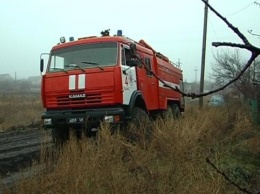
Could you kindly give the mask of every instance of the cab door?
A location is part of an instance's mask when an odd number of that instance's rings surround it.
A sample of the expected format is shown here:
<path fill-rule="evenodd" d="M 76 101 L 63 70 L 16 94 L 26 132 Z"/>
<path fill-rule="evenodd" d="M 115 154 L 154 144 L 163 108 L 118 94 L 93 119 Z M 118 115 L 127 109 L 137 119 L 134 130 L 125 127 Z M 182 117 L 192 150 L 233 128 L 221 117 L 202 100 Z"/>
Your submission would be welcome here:
<path fill-rule="evenodd" d="M 125 105 L 129 105 L 132 94 L 137 90 L 137 80 L 136 69 L 135 67 L 131 67 L 129 66 L 130 58 L 130 53 L 129 46 L 127 45 L 122 45 L 121 48 L 121 68 L 122 84 L 123 100 L 123 104 Z"/>
<path fill-rule="evenodd" d="M 136 68 L 138 84 L 138 88 L 142 93 L 146 104 L 147 110 L 153 110 L 158 109 L 158 81 L 152 74 L 152 73 L 145 68 L 143 64 L 141 68 L 137 67 Z M 155 65 L 153 61 L 153 56 L 144 54 L 142 56 L 141 54 L 142 62 L 149 68 L 154 72 L 155 72 Z"/>

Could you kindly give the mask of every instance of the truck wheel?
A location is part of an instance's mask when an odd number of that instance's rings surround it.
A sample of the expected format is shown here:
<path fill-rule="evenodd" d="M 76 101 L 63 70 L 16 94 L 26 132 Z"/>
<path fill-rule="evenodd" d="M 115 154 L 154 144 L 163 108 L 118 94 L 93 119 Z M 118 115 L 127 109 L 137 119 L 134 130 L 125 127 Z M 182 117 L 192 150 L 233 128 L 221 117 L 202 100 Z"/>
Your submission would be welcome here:
<path fill-rule="evenodd" d="M 177 104 L 173 104 L 172 108 L 173 112 L 173 116 L 175 120 L 176 119 L 180 118 L 181 113 L 178 105 Z"/>
<path fill-rule="evenodd" d="M 173 109 L 171 105 L 168 105 L 166 110 L 164 112 L 163 110 L 163 115 L 161 116 L 165 119 L 168 118 L 169 119 L 173 119 L 174 118 L 174 114 Z"/>
<path fill-rule="evenodd" d="M 132 119 L 131 121 L 129 126 L 128 124 L 128 132 L 130 133 L 127 133 L 130 140 L 134 142 L 137 142 L 141 140 L 150 140 L 152 133 L 152 125 L 151 121 L 146 112 L 142 109 L 138 107 L 134 107 L 132 111 Z"/>
<path fill-rule="evenodd" d="M 171 119 L 176 119 L 180 117 L 180 110 L 177 104 L 171 104 L 173 105 L 168 105 L 167 108 L 163 113 L 163 118 L 166 119 L 166 118 Z"/>
<path fill-rule="evenodd" d="M 62 146 L 68 139 L 69 133 L 68 129 L 60 128 L 52 128 L 52 136 L 53 142 L 56 148 L 57 147 Z"/>

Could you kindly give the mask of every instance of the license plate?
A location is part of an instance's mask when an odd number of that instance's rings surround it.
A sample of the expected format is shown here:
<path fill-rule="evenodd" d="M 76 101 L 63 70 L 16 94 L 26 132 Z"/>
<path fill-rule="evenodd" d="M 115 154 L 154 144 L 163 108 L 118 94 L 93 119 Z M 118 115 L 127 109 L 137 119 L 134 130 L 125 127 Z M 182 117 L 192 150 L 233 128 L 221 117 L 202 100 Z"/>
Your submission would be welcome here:
<path fill-rule="evenodd" d="M 68 123 L 83 123 L 84 119 L 82 118 L 69 118 L 68 121 Z"/>

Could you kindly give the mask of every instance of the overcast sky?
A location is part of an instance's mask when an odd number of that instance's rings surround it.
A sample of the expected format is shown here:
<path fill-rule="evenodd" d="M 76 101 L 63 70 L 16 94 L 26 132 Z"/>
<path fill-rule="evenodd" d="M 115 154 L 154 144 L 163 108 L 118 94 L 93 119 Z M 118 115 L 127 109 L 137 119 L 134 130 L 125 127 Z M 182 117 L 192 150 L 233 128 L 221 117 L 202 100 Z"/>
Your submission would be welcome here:
<path fill-rule="evenodd" d="M 142 38 L 151 45 L 156 51 L 160 52 L 169 57 L 171 61 L 176 62 L 180 59 L 185 79 L 190 82 L 195 80 L 195 73 L 194 69 L 198 68 L 197 76 L 199 80 L 200 74 L 204 5 L 200 0 L 133 0 L 129 1 L 115 0 L 69 0 L 58 1 L 48 0 L 43 1 L 37 0 L 25 0 L 21 1 L 13 0 L 1 1 L 0 12 L 0 74 L 9 73 L 13 78 L 16 72 L 18 78 L 26 78 L 29 76 L 40 75 L 39 68 L 39 62 L 40 54 L 44 52 L 49 52 L 52 46 L 58 44 L 60 36 L 64 36 L 68 39 L 71 35 L 77 38 L 86 36 L 97 35 L 99 36 L 101 31 L 107 29 L 111 29 L 111 34 L 115 34 L 118 29 L 122 29 L 124 35 L 138 41 Z M 260 46 L 260 39 L 249 34 L 246 30 L 253 30 L 254 33 L 260 34 L 260 6 L 254 4 L 255 0 L 208 0 L 212 5 L 235 26 L 241 30 L 254 45 Z M 209 79 L 211 68 L 214 63 L 213 55 L 226 48 L 213 48 L 210 42 L 217 41 L 226 41 L 230 42 L 241 43 L 241 40 L 218 18 L 209 10 L 207 45 L 206 64 L 206 79 Z M 246 57 L 246 53 L 241 54 Z"/>

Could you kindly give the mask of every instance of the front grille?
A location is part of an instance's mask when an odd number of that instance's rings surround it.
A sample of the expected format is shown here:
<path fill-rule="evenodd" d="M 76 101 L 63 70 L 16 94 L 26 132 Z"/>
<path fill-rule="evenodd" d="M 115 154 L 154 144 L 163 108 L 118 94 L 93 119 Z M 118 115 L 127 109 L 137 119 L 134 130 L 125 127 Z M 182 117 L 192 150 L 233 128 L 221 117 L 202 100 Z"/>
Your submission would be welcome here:
<path fill-rule="evenodd" d="M 79 105 L 78 104 L 84 105 L 82 104 L 88 105 L 102 103 L 102 97 L 100 93 L 95 93 L 93 94 L 86 94 L 86 97 L 84 98 L 69 98 L 69 95 L 63 96 L 61 96 L 57 97 L 57 105 L 60 106 Z"/>

